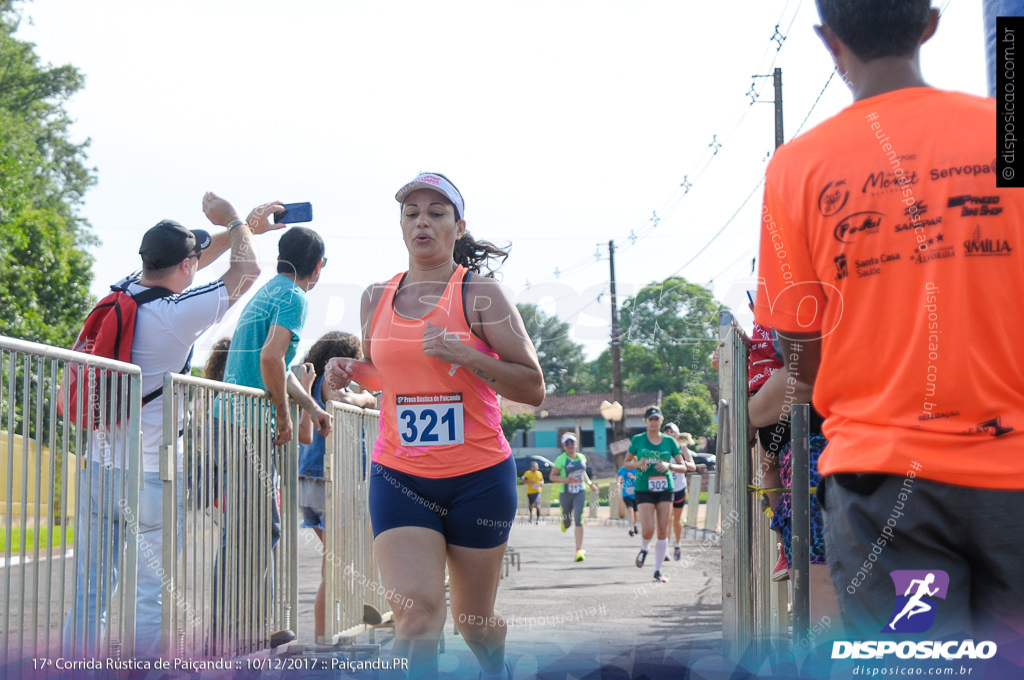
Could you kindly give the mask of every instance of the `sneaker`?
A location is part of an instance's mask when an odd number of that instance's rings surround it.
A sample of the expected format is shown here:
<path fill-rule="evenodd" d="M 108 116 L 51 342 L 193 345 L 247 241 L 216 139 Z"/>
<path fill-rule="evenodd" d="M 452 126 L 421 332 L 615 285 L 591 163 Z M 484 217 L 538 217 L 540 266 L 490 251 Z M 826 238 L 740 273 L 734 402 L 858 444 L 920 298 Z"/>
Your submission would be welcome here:
<path fill-rule="evenodd" d="M 781 544 L 778 544 L 780 554 L 779 559 L 772 573 L 772 581 L 777 582 L 781 582 L 789 580 L 788 563 L 783 550 Z"/>
<path fill-rule="evenodd" d="M 635 530 L 631 528 L 628 533 L 629 536 L 632 537 L 636 534 Z"/>
<path fill-rule="evenodd" d="M 665 583 L 668 582 L 668 578 L 663 576 L 660 571 L 656 571 L 653 578 L 655 582 Z"/>
<path fill-rule="evenodd" d="M 293 641 L 296 639 L 296 635 L 293 631 L 286 629 L 271 632 L 268 642 L 268 646 L 271 648 L 275 648 Z"/>
<path fill-rule="evenodd" d="M 576 552 L 575 559 L 576 562 L 581 562 L 585 560 L 585 552 L 582 548 Z"/>
<path fill-rule="evenodd" d="M 679 561 L 681 558 L 681 546 L 677 545 L 674 547 L 673 558 L 675 561 Z"/>
<path fill-rule="evenodd" d="M 564 520 L 561 524 L 561 529 L 562 533 L 565 533 L 568 529 L 569 525 L 565 524 Z"/>
<path fill-rule="evenodd" d="M 634 524 L 633 529 L 634 534 L 636 535 L 640 535 L 640 533 L 641 533 L 639 528 L 638 525 Z"/>
<path fill-rule="evenodd" d="M 635 563 L 637 568 L 643 568 L 644 564 L 648 551 L 643 549 L 641 549 L 638 554 L 636 558 Z"/>
<path fill-rule="evenodd" d="M 379 625 L 383 623 L 383 617 L 380 611 L 370 604 L 364 602 L 364 623 L 373 626 Z"/>

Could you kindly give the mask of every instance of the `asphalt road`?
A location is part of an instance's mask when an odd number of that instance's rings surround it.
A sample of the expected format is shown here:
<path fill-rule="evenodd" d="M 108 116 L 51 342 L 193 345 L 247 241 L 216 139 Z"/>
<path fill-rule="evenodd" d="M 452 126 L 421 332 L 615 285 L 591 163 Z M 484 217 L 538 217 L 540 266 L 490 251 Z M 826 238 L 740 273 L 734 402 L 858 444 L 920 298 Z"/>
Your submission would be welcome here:
<path fill-rule="evenodd" d="M 716 539 L 690 536 L 683 539 L 682 560 L 665 563 L 661 572 L 670 579 L 668 583 L 653 582 L 653 548 L 643 569 L 634 567 L 640 539 L 628 537 L 626 524 L 602 519 L 585 527 L 586 561 L 574 562 L 573 531 L 562 533 L 555 518 L 550 517 L 537 526 L 520 521 L 513 528 L 509 544 L 520 554 L 520 564 L 501 581 L 495 608 L 509 621 L 506 655 L 517 678 L 681 678 L 691 671 L 690 677 L 729 677 L 715 669 L 722 669 L 721 552 Z M 476 678 L 480 668 L 465 643 L 455 634 L 450 613 L 445 628 L 445 652 L 440 655 L 440 673 L 445 678 Z M 298 639 L 312 639 L 312 591 L 301 585 Z M 319 573 L 306 574 L 300 568 L 300 584 L 316 584 Z M 377 642 L 384 642 L 383 656 L 390 651 L 390 636 L 377 636 Z M 300 565 L 319 564 L 300 555 Z"/>

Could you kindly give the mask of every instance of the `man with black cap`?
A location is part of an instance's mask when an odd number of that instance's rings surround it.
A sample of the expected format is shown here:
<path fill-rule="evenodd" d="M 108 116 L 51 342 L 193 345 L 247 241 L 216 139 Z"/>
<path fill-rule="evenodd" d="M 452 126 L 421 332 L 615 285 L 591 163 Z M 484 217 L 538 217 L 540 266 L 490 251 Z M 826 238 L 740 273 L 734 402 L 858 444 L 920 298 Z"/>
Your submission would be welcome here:
<path fill-rule="evenodd" d="M 272 212 L 283 208 L 278 202 L 256 207 L 243 222 L 229 202 L 211 192 L 203 197 L 203 212 L 213 224 L 227 228 L 211 236 L 206 230 L 189 230 L 174 220 L 163 220 L 146 232 L 141 245 L 142 270 L 125 278 L 115 286 L 135 295 L 156 288 L 165 289 L 166 295 L 138 307 L 130 360 L 142 368 L 142 393 L 146 396 L 160 389 L 165 373 L 188 371 L 193 344 L 204 331 L 223 318 L 228 309 L 252 286 L 260 272 L 253 235 L 281 228 L 268 220 Z M 158 472 L 163 423 L 162 397 L 158 394 L 141 410 L 143 486 L 139 492 L 139 516 L 130 519 L 137 525 L 140 558 L 138 564 L 135 656 L 154 659 L 160 653 L 161 581 L 156 569 L 140 555 L 162 555 L 162 484 Z M 112 504 L 99 502 L 95 492 L 88 510 L 84 507 L 91 494 L 82 492 L 82 516 L 91 518 L 90 545 L 76 542 L 77 564 L 77 606 L 69 610 L 64 635 L 65 652 L 77 658 L 94 655 L 102 633 L 110 591 L 116 586 L 120 549 L 115 547 L 105 563 L 96 537 L 117 531 L 117 518 L 107 514 Z M 93 433 L 92 489 L 119 487 L 121 470 L 105 462 L 121 458 L 116 449 L 124 440 L 114 426 Z M 230 248 L 230 267 L 219 280 L 190 289 L 198 269 L 209 265 Z M 182 469 L 182 439 L 177 440 L 178 471 Z M 83 526 L 76 538 L 83 542 L 87 534 Z"/>

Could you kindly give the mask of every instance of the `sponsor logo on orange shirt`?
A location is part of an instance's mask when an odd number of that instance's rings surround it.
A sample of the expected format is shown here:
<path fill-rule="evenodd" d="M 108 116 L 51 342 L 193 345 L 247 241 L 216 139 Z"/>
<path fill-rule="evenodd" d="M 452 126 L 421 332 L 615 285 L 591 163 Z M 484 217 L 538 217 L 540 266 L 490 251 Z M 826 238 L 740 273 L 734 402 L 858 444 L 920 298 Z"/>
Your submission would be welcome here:
<path fill-rule="evenodd" d="M 840 221 L 834 229 L 834 237 L 838 242 L 851 244 L 856 242 L 855 236 L 860 234 L 870 235 L 878 232 L 884 213 L 872 211 L 865 211 L 851 214 Z"/>

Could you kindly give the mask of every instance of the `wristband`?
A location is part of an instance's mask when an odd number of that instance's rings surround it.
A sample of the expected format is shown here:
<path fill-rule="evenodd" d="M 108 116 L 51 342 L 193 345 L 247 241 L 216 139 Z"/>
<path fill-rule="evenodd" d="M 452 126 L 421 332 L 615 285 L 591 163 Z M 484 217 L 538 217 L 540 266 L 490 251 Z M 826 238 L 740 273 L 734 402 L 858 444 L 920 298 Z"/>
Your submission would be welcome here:
<path fill-rule="evenodd" d="M 226 227 L 229 232 L 236 227 L 245 224 L 245 222 L 239 219 L 235 219 L 229 223 Z"/>

